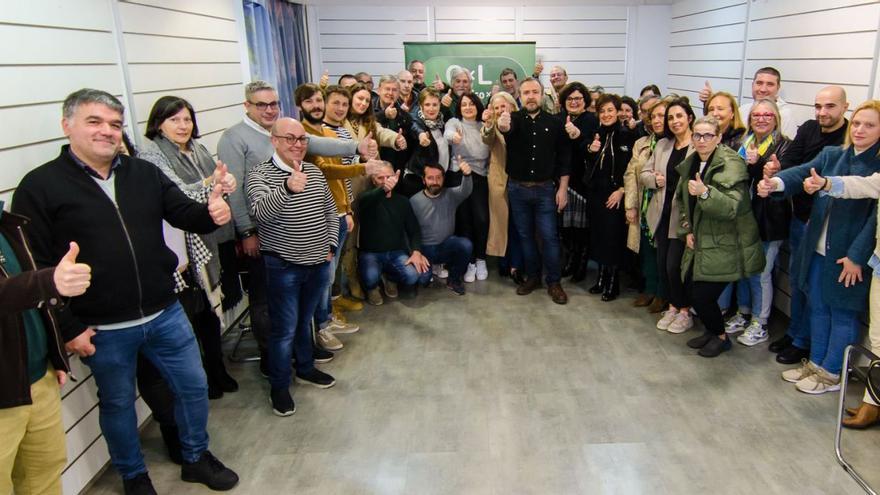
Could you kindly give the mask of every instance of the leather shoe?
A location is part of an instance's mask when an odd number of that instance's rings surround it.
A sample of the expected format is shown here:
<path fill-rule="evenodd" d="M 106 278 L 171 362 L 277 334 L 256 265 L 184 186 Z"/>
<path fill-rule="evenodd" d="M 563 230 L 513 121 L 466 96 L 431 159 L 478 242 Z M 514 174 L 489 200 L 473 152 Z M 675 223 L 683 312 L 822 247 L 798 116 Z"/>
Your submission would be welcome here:
<path fill-rule="evenodd" d="M 660 313 L 668 309 L 668 302 L 660 297 L 655 297 L 651 303 L 648 307 L 648 312 L 653 314 Z"/>
<path fill-rule="evenodd" d="M 858 409 L 852 417 L 843 419 L 842 424 L 844 427 L 856 429 L 864 429 L 880 422 L 880 406 L 875 405 L 862 402 Z"/>
<path fill-rule="evenodd" d="M 787 334 L 782 337 L 772 342 L 768 347 L 769 352 L 778 353 L 793 345 L 793 338 Z"/>
<path fill-rule="evenodd" d="M 644 307 L 649 306 L 652 302 L 655 297 L 651 294 L 644 293 L 639 295 L 633 303 L 633 307 Z"/>
<path fill-rule="evenodd" d="M 795 364 L 800 363 L 802 359 L 808 359 L 810 354 L 809 349 L 802 349 L 796 346 L 792 345 L 777 353 L 776 361 L 782 364 Z"/>
<path fill-rule="evenodd" d="M 516 293 L 519 295 L 528 295 L 533 291 L 541 286 L 541 281 L 539 275 L 535 275 L 528 278 L 521 284 L 517 288 Z"/>
<path fill-rule="evenodd" d="M 548 286 L 548 292 L 552 299 L 554 303 L 559 304 L 565 304 L 569 301 L 567 295 L 559 283 L 553 283 Z"/>

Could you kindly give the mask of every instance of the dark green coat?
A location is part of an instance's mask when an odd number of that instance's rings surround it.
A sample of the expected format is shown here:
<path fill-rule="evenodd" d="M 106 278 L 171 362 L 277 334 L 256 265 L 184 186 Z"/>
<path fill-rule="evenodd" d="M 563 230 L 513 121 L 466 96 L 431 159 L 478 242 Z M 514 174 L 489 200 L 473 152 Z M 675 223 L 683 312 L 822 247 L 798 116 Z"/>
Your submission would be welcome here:
<path fill-rule="evenodd" d="M 761 273 L 765 264 L 764 252 L 757 224 L 752 211 L 748 185 L 748 174 L 745 162 L 736 152 L 724 145 L 719 145 L 711 156 L 701 178 L 709 189 L 708 199 L 696 199 L 691 217 L 688 188 L 691 167 L 694 162 L 699 163 L 699 155 L 694 153 L 675 167 L 681 177 L 677 186 L 676 199 L 679 203 L 681 218 L 678 233 L 683 238 L 689 233 L 695 233 L 695 250 L 686 249 L 682 259 L 682 276 L 684 280 L 693 262 L 693 281 L 731 282 Z"/>

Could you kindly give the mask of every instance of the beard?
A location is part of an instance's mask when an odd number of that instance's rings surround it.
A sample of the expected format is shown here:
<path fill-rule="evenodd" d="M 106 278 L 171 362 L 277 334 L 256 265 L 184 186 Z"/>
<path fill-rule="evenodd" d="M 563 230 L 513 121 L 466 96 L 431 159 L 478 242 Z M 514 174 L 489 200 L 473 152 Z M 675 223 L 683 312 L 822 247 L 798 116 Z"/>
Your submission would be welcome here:
<path fill-rule="evenodd" d="M 317 125 L 321 124 L 324 118 L 324 111 L 319 112 L 314 110 L 310 112 L 302 112 L 303 116 L 305 120 L 312 124 Z M 317 114 L 317 117 L 314 116 Z"/>
<path fill-rule="evenodd" d="M 429 185 L 431 186 L 426 186 L 426 189 L 429 193 L 430 194 L 434 196 L 438 195 L 442 189 L 442 186 L 438 185 Z"/>

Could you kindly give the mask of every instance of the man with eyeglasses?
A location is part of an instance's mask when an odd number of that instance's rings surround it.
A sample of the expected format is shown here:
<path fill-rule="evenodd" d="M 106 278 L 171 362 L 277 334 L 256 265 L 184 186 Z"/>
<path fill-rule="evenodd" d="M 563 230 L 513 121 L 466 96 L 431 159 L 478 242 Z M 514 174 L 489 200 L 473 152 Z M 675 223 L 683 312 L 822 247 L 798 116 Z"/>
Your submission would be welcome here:
<path fill-rule="evenodd" d="M 265 266 L 270 322 L 268 371 L 270 387 L 270 400 L 274 413 L 279 416 L 290 416 L 296 411 L 289 389 L 291 380 L 290 357 L 295 356 L 296 382 L 323 388 L 333 387 L 335 378 L 315 368 L 311 329 L 311 322 L 320 299 L 325 296 L 325 289 L 330 277 L 329 265 L 338 250 L 339 219 L 336 206 L 324 175 L 318 167 L 304 160 L 310 138 L 301 123 L 291 118 L 281 118 L 271 128 L 271 144 L 276 152 L 267 160 L 248 171 L 246 186 L 252 214 L 259 228 L 261 239 L 260 250 Z"/>
<path fill-rule="evenodd" d="M 567 71 L 560 66 L 552 66 L 549 77 L 550 85 L 544 89 L 544 93 L 541 105 L 543 110 L 550 114 L 556 114 L 560 112 L 564 104 L 559 101 L 559 94 L 568 82 L 568 78 Z M 538 74 L 532 76 L 537 78 Z"/>
<path fill-rule="evenodd" d="M 245 85 L 245 115 L 242 121 L 226 129 L 217 144 L 218 158 L 226 164 L 230 173 L 235 177 L 238 184 L 244 184 L 244 179 L 250 169 L 271 157 L 274 151 L 270 138 L 270 130 L 280 116 L 278 95 L 274 87 L 264 81 L 257 80 Z M 261 358 L 261 372 L 267 375 L 267 341 L 269 333 L 269 319 L 265 289 L 266 284 L 263 263 L 260 257 L 260 239 L 257 228 L 257 224 L 250 211 L 250 206 L 242 187 L 229 195 L 235 228 L 248 261 L 249 280 L 248 285 L 249 309 L 254 336 L 259 346 Z M 318 154 L 330 156 L 377 153 L 377 144 L 371 139 L 360 142 L 316 137 L 311 143 L 311 150 Z"/>

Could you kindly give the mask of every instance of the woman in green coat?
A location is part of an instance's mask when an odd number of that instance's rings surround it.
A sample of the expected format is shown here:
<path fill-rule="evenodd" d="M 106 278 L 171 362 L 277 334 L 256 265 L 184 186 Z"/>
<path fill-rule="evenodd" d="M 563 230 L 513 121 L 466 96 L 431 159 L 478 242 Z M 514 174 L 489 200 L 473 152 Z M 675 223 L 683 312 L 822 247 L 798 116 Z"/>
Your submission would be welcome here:
<path fill-rule="evenodd" d="M 730 282 L 761 273 L 764 267 L 765 261 L 757 223 L 752 213 L 748 184 L 749 177 L 744 160 L 731 148 L 719 144 L 722 138 L 718 121 L 708 116 L 695 120 L 693 132 L 694 153 L 676 167 L 680 177 L 676 198 L 681 216 L 679 235 L 685 238 L 687 247 L 682 260 L 682 276 L 684 280 L 691 280 L 692 304 L 707 330 L 704 334 L 688 341 L 687 346 L 699 350 L 699 356 L 714 357 L 731 348 L 731 343 L 725 332 L 723 316 L 717 301 L 725 286 Z"/>

